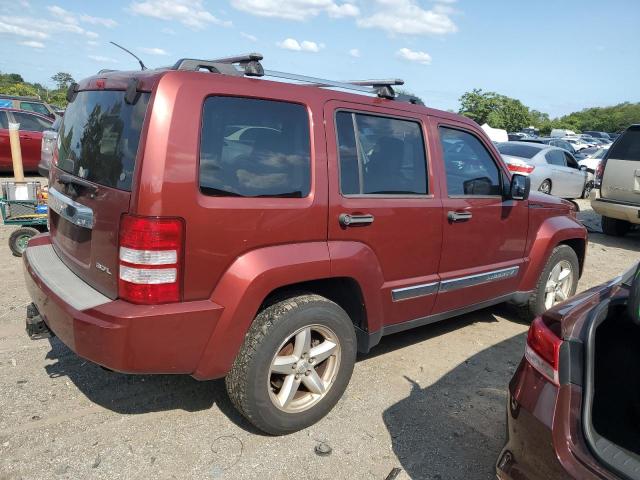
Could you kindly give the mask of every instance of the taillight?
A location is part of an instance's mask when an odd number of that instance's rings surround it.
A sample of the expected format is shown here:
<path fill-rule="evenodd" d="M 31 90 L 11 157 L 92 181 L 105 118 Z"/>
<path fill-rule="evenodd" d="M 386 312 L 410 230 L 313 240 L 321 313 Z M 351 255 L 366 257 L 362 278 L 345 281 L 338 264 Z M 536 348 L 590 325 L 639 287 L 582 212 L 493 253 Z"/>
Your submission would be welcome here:
<path fill-rule="evenodd" d="M 507 163 L 508 168 L 511 172 L 515 173 L 524 174 L 529 174 L 533 172 L 536 166 L 525 163 Z"/>
<path fill-rule="evenodd" d="M 119 297 L 132 303 L 145 304 L 154 304 L 176 302 L 181 299 L 183 246 L 184 238 L 184 225 L 182 220 L 177 218 L 141 217 L 126 215 L 121 218 L 119 237 Z"/>
<path fill-rule="evenodd" d="M 601 186 L 602 181 L 606 164 L 606 158 L 605 158 L 599 162 L 595 170 L 595 179 L 594 184 L 595 188 L 600 188 Z"/>
<path fill-rule="evenodd" d="M 560 348 L 562 344 L 562 339 L 545 323 L 541 317 L 537 317 L 532 323 L 528 332 L 527 341 L 525 352 L 525 357 L 532 366 L 539 372 L 556 385 L 559 385 L 559 362 Z"/>

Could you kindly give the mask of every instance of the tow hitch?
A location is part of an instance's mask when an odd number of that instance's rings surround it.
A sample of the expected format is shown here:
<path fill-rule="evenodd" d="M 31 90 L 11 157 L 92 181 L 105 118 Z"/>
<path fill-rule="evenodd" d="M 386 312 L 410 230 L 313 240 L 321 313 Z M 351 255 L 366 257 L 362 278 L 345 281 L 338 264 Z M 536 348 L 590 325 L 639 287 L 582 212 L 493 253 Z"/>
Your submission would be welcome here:
<path fill-rule="evenodd" d="M 27 306 L 26 331 L 29 337 L 33 340 L 48 338 L 55 336 L 53 332 L 48 327 L 39 313 L 36 305 L 32 303 Z"/>

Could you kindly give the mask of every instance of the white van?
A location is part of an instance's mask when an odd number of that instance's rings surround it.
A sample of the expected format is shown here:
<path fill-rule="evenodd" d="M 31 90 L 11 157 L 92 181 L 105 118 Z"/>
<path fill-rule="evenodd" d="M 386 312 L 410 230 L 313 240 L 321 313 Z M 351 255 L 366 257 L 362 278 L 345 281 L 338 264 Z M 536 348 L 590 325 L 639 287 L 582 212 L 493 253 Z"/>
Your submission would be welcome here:
<path fill-rule="evenodd" d="M 551 137 L 562 138 L 569 136 L 576 136 L 576 133 L 573 131 L 565 129 L 552 129 L 552 130 L 550 134 Z"/>

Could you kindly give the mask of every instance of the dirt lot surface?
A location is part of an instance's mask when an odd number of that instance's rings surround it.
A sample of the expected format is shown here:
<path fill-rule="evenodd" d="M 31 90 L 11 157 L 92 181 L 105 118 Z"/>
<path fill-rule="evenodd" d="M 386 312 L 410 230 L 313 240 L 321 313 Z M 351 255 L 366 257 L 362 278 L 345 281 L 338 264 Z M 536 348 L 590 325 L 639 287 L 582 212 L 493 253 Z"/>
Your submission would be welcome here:
<path fill-rule="evenodd" d="M 130 376 L 108 372 L 76 356 L 57 339 L 30 341 L 24 332 L 25 306 L 30 302 L 24 286 L 21 259 L 12 257 L 6 244 L 12 228 L 0 226 L 0 266 L 2 293 L 0 312 L 0 479 L 94 478 L 99 479 L 294 479 L 384 479 L 395 466 L 403 469 L 398 479 L 495 479 L 494 463 L 504 440 L 505 388 L 523 353 L 526 325 L 518 322 L 508 308 L 496 307 L 386 338 L 370 354 L 359 358 L 348 392 L 326 419 L 305 431 L 279 438 L 264 436 L 252 429 L 231 407 L 222 381 L 199 382 L 185 376 Z M 626 270 L 640 255 L 640 234 L 616 240 L 592 232 L 584 276 L 579 284 L 580 291 L 603 282 Z M 599 230 L 599 222 L 584 200 L 580 216 L 589 227 Z M 333 449 L 326 458 L 314 454 L 314 447 L 324 441 Z"/>

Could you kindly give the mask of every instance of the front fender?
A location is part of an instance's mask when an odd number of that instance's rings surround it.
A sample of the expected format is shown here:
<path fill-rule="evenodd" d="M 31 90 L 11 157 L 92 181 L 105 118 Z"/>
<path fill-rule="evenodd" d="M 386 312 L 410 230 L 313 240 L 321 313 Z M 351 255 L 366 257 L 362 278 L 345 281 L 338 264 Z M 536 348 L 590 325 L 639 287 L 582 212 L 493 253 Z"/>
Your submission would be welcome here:
<path fill-rule="evenodd" d="M 530 237 L 528 244 L 528 267 L 521 281 L 519 291 L 530 291 L 535 289 L 540 275 L 546 264 L 554 248 L 560 244 L 570 241 L 578 241 L 583 243 L 583 252 L 586 252 L 587 232 L 585 227 L 575 219 L 564 214 L 547 218 L 540 224 L 538 229 Z M 578 259 L 582 262 L 582 258 Z"/>

